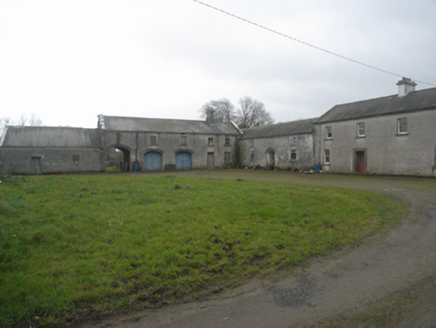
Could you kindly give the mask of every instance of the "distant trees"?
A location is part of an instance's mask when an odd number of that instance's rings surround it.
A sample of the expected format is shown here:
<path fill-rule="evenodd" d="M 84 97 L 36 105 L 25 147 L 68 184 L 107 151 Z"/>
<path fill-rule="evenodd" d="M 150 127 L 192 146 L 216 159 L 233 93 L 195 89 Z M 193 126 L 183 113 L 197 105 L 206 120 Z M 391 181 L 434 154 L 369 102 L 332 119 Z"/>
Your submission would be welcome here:
<path fill-rule="evenodd" d="M 228 123 L 235 119 L 235 109 L 232 103 L 228 99 L 222 98 L 224 99 L 210 101 L 203 105 L 200 111 L 203 118 L 208 116 L 209 114 L 213 113 L 216 122 Z"/>
<path fill-rule="evenodd" d="M 41 126 L 42 124 L 42 120 L 35 114 L 33 113 L 29 116 L 22 114 L 18 120 L 14 121 L 7 117 L 0 118 L 0 137 L 2 136 L 4 131 L 6 127 L 10 125 L 27 126 Z"/>
<path fill-rule="evenodd" d="M 200 110 L 201 117 L 207 117 L 212 114 L 214 115 L 214 120 L 217 122 L 227 123 L 233 121 L 237 124 L 239 128 L 252 128 L 258 126 L 270 125 L 275 122 L 267 111 L 266 112 L 265 105 L 261 102 L 247 96 L 239 100 L 239 107 L 236 111 L 230 100 L 223 98 L 224 99 L 210 101 L 204 104 Z"/>

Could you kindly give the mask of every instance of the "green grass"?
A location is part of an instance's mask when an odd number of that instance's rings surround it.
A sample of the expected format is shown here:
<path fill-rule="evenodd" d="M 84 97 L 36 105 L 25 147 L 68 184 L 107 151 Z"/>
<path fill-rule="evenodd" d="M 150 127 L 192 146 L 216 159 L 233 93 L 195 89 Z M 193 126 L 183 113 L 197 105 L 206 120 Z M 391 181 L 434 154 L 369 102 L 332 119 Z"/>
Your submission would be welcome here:
<path fill-rule="evenodd" d="M 104 313 L 116 310 L 151 307 L 187 298 L 195 298 L 197 294 L 220 286 L 236 284 L 249 277 L 271 273 L 296 266 L 309 257 L 325 253 L 348 243 L 357 241 L 378 230 L 401 211 L 396 202 L 386 197 L 367 192 L 302 186 L 290 184 L 228 179 L 135 175 L 73 175 L 67 176 L 11 177 L 3 180 L 0 190 L 0 327 L 19 321 L 32 320 L 42 324 L 59 323 L 92 313 Z"/>

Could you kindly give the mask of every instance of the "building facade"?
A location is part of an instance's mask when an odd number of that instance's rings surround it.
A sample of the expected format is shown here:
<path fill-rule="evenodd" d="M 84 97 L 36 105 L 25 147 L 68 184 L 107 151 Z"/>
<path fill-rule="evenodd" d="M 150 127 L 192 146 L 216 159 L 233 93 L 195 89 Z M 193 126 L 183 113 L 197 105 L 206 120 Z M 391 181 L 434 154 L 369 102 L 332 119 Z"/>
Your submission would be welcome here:
<path fill-rule="evenodd" d="M 295 170 L 306 170 L 312 168 L 314 164 L 314 119 L 303 120 L 276 124 L 267 126 L 244 130 L 238 144 L 240 153 L 242 167 Z"/>
<path fill-rule="evenodd" d="M 317 144 L 317 160 L 321 165 L 323 171 L 335 173 L 356 173 L 400 175 L 435 176 L 436 162 L 436 88 L 417 91 L 414 88 L 416 84 L 408 79 L 404 79 L 398 82 L 398 94 L 386 97 L 335 106 L 318 119 L 316 124 L 319 136 Z"/>
<path fill-rule="evenodd" d="M 95 129 L 69 128 L 63 127 L 8 127 L 4 136 L 0 149 L 0 160 L 1 164 L 0 171 L 7 174 L 37 174 L 54 173 L 77 172 L 98 172 L 105 171 L 104 155 L 101 146 L 99 131 Z"/>
<path fill-rule="evenodd" d="M 102 138 L 102 143 L 105 151 L 115 148 L 123 153 L 123 167 L 125 171 L 134 169 L 136 164 L 138 169 L 142 171 L 209 169 L 231 167 L 235 166 L 235 144 L 240 132 L 234 124 L 214 122 L 211 118 L 205 121 L 117 117 L 99 115 L 99 122 Z"/>

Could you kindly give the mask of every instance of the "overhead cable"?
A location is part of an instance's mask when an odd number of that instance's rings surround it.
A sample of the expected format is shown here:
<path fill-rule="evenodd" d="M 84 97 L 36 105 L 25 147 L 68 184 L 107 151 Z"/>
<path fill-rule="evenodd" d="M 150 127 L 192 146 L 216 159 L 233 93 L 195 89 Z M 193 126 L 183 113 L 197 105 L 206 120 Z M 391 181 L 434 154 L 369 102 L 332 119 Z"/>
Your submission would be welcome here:
<path fill-rule="evenodd" d="M 198 0 L 192 0 L 195 2 L 210 8 L 244 22 L 278 35 L 302 44 L 315 49 L 326 53 L 340 58 L 371 69 L 375 70 L 401 78 L 405 76 L 400 74 L 399 74 L 382 69 L 348 57 L 317 46 L 293 37 L 283 33 L 259 24 L 244 18 L 208 4 Z M 414 80 L 416 82 L 431 86 L 436 87 L 436 85 L 424 81 Z"/>

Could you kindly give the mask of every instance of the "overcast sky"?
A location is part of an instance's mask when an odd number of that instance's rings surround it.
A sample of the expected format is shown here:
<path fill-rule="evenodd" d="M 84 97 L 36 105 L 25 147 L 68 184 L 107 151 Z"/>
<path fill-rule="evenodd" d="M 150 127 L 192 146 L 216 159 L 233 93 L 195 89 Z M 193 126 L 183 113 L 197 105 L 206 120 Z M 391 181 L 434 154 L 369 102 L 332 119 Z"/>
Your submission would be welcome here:
<path fill-rule="evenodd" d="M 241 97 L 250 96 L 264 103 L 277 123 L 319 116 L 334 105 L 395 94 L 399 77 L 379 72 L 336 57 L 230 17 L 191 0 L 0 0 L 0 116 L 16 120 L 22 115 L 37 114 L 46 126 L 96 127 L 98 114 L 160 118 L 198 119 L 201 106 L 208 101 L 228 97 L 236 106 Z M 364 63 L 407 77 L 436 85 L 436 0 L 303 1 L 289 0 L 201 0 L 207 3 L 295 38 Z M 417 90 L 433 87 L 418 82 Z"/>

